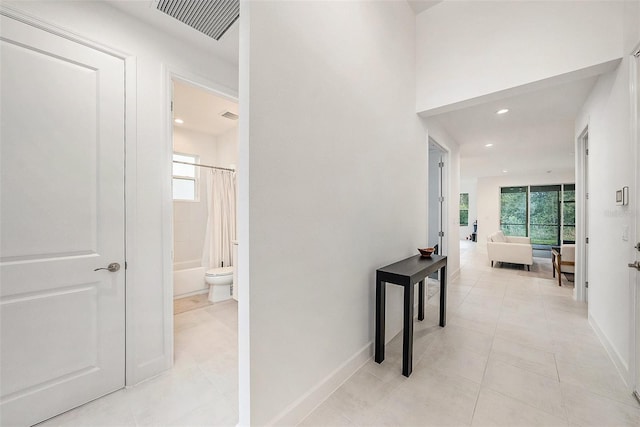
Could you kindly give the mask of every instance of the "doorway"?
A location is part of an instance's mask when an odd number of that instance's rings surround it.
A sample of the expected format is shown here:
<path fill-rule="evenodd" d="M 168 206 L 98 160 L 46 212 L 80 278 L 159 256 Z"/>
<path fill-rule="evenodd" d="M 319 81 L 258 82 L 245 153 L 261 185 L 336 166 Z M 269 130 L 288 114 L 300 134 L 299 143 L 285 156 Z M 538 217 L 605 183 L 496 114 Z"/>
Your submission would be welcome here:
<path fill-rule="evenodd" d="M 439 255 L 446 255 L 446 241 L 445 237 L 446 233 L 446 169 L 447 151 L 434 140 L 429 137 L 428 165 L 428 245 L 434 247 L 437 245 Z"/>
<path fill-rule="evenodd" d="M 233 275 L 235 234 L 235 174 L 238 152 L 238 105 L 236 101 L 178 79 L 172 79 L 172 174 L 173 226 L 173 276 L 174 314 L 196 309 L 233 298 L 237 299 L 237 292 L 233 292 Z M 212 287 L 209 282 L 217 284 Z"/>
<path fill-rule="evenodd" d="M 577 263 L 578 267 L 576 271 L 575 292 L 574 298 L 578 301 L 588 302 L 588 273 L 589 251 L 589 211 L 590 207 L 589 196 L 589 132 L 587 127 L 583 131 L 578 138 L 577 144 L 578 166 L 577 172 L 579 179 L 576 185 L 575 199 L 579 208 L 579 221 L 577 225 L 576 236 Z"/>
<path fill-rule="evenodd" d="M 201 374 L 209 392 L 223 396 L 225 404 L 220 406 L 211 422 L 235 424 L 238 417 L 238 332 L 237 309 L 237 276 L 235 272 L 235 257 L 237 245 L 235 229 L 236 207 L 236 166 L 238 162 L 238 100 L 205 86 L 171 74 L 170 79 L 170 141 L 171 221 L 167 224 L 171 231 L 173 248 L 170 266 L 172 272 L 173 330 L 173 343 L 174 369 L 190 369 Z"/>

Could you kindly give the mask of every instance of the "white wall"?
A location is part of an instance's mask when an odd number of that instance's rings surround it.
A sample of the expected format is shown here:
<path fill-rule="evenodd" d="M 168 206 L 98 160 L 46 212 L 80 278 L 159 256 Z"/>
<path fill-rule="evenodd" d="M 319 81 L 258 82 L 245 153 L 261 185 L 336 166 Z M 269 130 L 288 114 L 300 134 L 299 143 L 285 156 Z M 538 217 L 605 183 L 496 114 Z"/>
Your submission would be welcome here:
<path fill-rule="evenodd" d="M 473 233 L 473 222 L 478 219 L 477 212 L 477 194 L 478 182 L 477 178 L 460 179 L 460 193 L 468 193 L 469 197 L 468 224 L 467 226 L 460 226 L 460 239 L 464 240 Z"/>
<path fill-rule="evenodd" d="M 209 53 L 197 50 L 120 12 L 102 2 L 46 1 L 42 2 L 7 2 L 3 3 L 86 38 L 130 55 L 135 59 L 135 74 L 128 73 L 127 78 L 134 76 L 135 93 L 127 93 L 127 97 L 137 109 L 128 117 L 137 117 L 136 123 L 127 123 L 128 129 L 134 126 L 135 142 L 128 140 L 127 146 L 136 150 L 127 152 L 128 166 L 127 171 L 128 195 L 135 194 L 127 203 L 128 214 L 127 255 L 128 266 L 127 275 L 128 323 L 129 331 L 127 349 L 127 384 L 134 384 L 169 368 L 172 360 L 171 347 L 172 325 L 166 310 L 171 310 L 171 294 L 163 291 L 169 289 L 171 277 L 163 276 L 164 260 L 172 243 L 162 235 L 168 222 L 164 215 L 171 211 L 170 178 L 171 143 L 165 128 L 167 82 L 163 66 L 208 78 L 233 93 L 237 85 L 238 68 L 221 61 Z"/>
<path fill-rule="evenodd" d="M 248 120 L 240 133 L 240 193 L 248 189 L 249 199 L 240 197 L 240 286 L 250 291 L 240 295 L 239 323 L 250 326 L 250 342 L 240 341 L 240 352 L 249 351 L 248 361 L 241 355 L 240 370 L 250 369 L 250 378 L 240 377 L 240 424 L 262 425 L 277 420 L 279 424 L 294 424 L 332 391 L 331 379 L 342 379 L 370 357 L 374 333 L 375 269 L 414 254 L 426 237 L 427 139 L 415 114 L 414 14 L 406 2 L 266 2 L 243 2 L 241 16 L 241 68 L 246 65 L 241 82 L 241 117 Z M 401 328 L 401 288 L 388 284 L 387 299 L 388 336 Z M 246 406 L 250 397 L 251 419 Z"/>
<path fill-rule="evenodd" d="M 551 2 L 519 1 L 445 1 L 417 15 L 417 111 L 421 112 L 549 78 L 609 61 L 623 56 L 623 21 L 627 15 L 625 2 L 603 1 L 557 1 Z"/>
<path fill-rule="evenodd" d="M 634 158 L 632 154 L 637 152 L 636 142 L 632 139 L 629 130 L 631 115 L 629 105 L 629 59 L 625 58 L 618 69 L 601 77 L 589 97 L 576 123 L 576 135 L 580 134 L 588 124 L 589 132 L 589 246 L 591 250 L 587 264 L 589 285 L 588 304 L 590 320 L 603 340 L 624 378 L 628 380 L 630 357 L 630 292 L 629 283 L 631 270 L 626 265 L 637 258 L 634 248 L 635 222 L 639 206 L 635 193 Z M 629 185 L 631 195 L 629 206 L 615 206 L 615 190 Z M 629 227 L 629 241 L 622 241 L 623 227 Z"/>
<path fill-rule="evenodd" d="M 486 252 L 486 243 L 488 235 L 500 230 L 500 188 L 512 186 L 541 185 L 562 184 L 575 182 L 575 175 L 574 171 L 560 171 L 539 175 L 520 175 L 506 174 L 501 176 L 491 177 L 484 177 L 478 178 L 477 187 L 478 245 L 479 249 Z"/>
<path fill-rule="evenodd" d="M 222 167 L 237 169 L 238 157 L 238 128 L 236 127 L 222 134 L 217 136 L 217 145 L 216 143 L 217 150 L 216 154 L 217 158 L 214 165 Z"/>

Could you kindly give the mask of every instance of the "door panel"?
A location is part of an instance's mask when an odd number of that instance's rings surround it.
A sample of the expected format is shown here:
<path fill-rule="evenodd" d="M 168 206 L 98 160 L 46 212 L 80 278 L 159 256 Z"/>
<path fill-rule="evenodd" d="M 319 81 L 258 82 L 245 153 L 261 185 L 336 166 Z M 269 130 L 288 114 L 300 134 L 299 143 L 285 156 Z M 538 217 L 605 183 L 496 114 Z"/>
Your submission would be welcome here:
<path fill-rule="evenodd" d="M 0 329 L 1 338 L 0 359 L 0 425 L 24 425 L 36 423 L 120 388 L 124 387 L 124 304 L 125 286 L 124 267 L 119 272 L 93 271 L 112 262 L 124 263 L 124 63 L 122 59 L 7 17 L 3 16 L 0 29 L 0 77 L 2 121 L 0 135 Z"/>
<path fill-rule="evenodd" d="M 634 390 L 634 395 L 640 404 L 640 274 L 636 273 L 632 280 L 632 287 L 635 281 L 635 308 L 634 312 L 635 316 L 634 323 L 632 327 L 635 337 L 634 361 L 635 367 Z M 640 146 L 640 48 L 636 50 L 634 61 L 635 81 L 635 98 L 634 102 L 635 110 L 635 129 L 636 133 L 635 137 L 637 146 Z M 640 205 L 637 201 L 640 200 L 640 174 L 637 173 L 640 169 L 640 152 L 638 150 L 635 165 L 636 179 L 636 204 L 635 217 L 636 243 L 640 245 L 640 214 L 637 212 Z M 640 255 L 638 252 L 634 251 L 637 260 Z"/>
<path fill-rule="evenodd" d="M 3 135 L 7 142 L 3 147 L 3 176 L 11 188 L 21 188 L 29 191 L 9 191 L 3 194 L 3 203 L 13 208 L 2 213 L 7 227 L 3 232 L 2 249 L 3 259 L 47 258 L 76 254 L 96 253 L 96 175 L 98 170 L 96 162 L 97 134 L 97 75 L 96 70 L 39 52 L 26 47 L 2 43 L 2 95 L 8 108 L 3 108 L 3 119 L 7 125 Z M 28 212 L 49 212 L 34 222 Z M 67 209 L 48 209 L 61 204 Z M 34 120 L 38 118 L 38 125 L 34 127 Z M 21 238 L 28 233 L 29 239 Z"/>

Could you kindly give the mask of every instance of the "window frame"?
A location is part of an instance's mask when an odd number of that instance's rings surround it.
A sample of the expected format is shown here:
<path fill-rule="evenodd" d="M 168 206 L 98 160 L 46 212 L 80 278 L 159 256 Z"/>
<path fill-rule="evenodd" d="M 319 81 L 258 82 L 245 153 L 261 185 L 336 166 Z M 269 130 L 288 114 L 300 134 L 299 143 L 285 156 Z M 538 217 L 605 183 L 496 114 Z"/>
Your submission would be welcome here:
<path fill-rule="evenodd" d="M 507 232 L 506 232 L 503 226 L 524 226 L 524 237 L 529 236 L 529 192 L 530 186 L 512 186 L 500 187 L 500 201 L 499 222 L 500 230 L 504 232 L 505 235 L 513 235 Z M 524 194 L 525 206 L 524 219 L 524 223 L 520 224 L 521 223 L 503 223 L 502 200 L 502 194 Z"/>
<path fill-rule="evenodd" d="M 199 202 L 199 185 L 200 187 L 199 169 L 197 166 L 193 166 L 194 172 L 194 176 L 180 175 L 176 175 L 174 172 L 174 168 L 176 160 L 174 156 L 182 156 L 191 159 L 190 162 L 196 165 L 200 163 L 200 157 L 196 154 L 186 153 L 174 151 L 172 155 L 172 200 L 176 202 Z M 195 198 L 191 199 L 176 198 L 173 189 L 175 180 L 180 180 L 193 181 L 194 197 Z M 182 159 L 177 161 L 183 161 Z"/>
<path fill-rule="evenodd" d="M 469 217 L 468 219 L 469 211 L 469 193 L 460 193 L 459 210 L 459 225 L 462 226 L 469 226 Z M 467 213 L 466 218 L 466 223 L 462 224 L 462 212 L 464 211 Z M 466 196 L 466 209 L 463 209 L 462 204 L 462 199 L 465 194 Z"/>
<path fill-rule="evenodd" d="M 562 197 L 561 204 L 562 208 L 561 215 L 561 234 L 560 238 L 562 244 L 569 243 L 575 243 L 576 221 L 575 214 L 576 216 L 576 205 L 575 188 L 575 184 L 562 184 Z M 571 204 L 573 205 L 573 223 L 566 223 L 565 219 L 566 206 Z M 574 240 L 565 240 L 565 228 L 572 228 L 573 230 Z M 573 192 L 573 197 L 570 201 L 566 197 L 566 192 Z"/>
<path fill-rule="evenodd" d="M 531 237 L 532 232 L 531 230 L 532 226 L 554 226 L 551 224 L 531 224 L 531 196 L 533 192 L 557 192 L 557 207 L 558 211 L 557 234 L 558 244 L 562 244 L 569 241 L 564 239 L 565 235 L 565 229 L 573 228 L 575 231 L 575 217 L 573 224 L 565 223 L 565 216 L 566 206 L 573 203 L 575 216 L 575 183 L 568 183 L 564 184 L 525 185 L 517 186 L 510 186 L 500 187 L 500 209 L 499 213 L 500 219 L 500 229 L 507 235 L 512 235 L 505 231 L 504 226 L 525 226 L 525 236 Z M 502 193 L 526 193 L 525 200 L 526 224 L 507 224 L 502 222 L 503 214 Z M 573 200 L 569 200 L 566 196 L 566 192 L 574 192 Z M 549 245 L 532 242 L 534 245 L 543 246 L 555 246 Z"/>

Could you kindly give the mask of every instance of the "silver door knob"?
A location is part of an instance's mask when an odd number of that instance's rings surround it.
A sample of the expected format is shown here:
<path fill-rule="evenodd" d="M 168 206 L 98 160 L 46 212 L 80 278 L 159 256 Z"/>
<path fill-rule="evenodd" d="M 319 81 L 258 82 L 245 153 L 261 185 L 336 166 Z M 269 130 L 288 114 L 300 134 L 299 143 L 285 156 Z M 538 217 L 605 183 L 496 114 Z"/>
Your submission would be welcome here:
<path fill-rule="evenodd" d="M 639 261 L 636 260 L 634 263 L 630 263 L 629 262 L 628 267 L 638 269 L 636 270 L 640 270 L 640 265 Z"/>
<path fill-rule="evenodd" d="M 96 271 L 103 270 L 107 270 L 110 272 L 115 272 L 119 271 L 120 267 L 120 265 L 121 264 L 113 262 L 115 263 L 111 263 L 105 268 L 98 268 L 93 270 Z"/>

